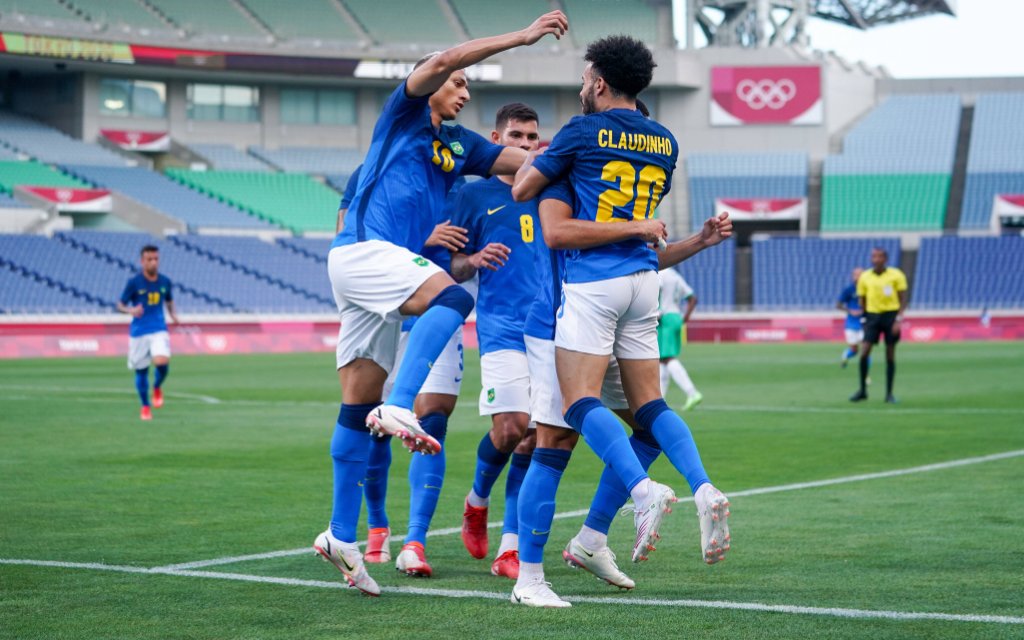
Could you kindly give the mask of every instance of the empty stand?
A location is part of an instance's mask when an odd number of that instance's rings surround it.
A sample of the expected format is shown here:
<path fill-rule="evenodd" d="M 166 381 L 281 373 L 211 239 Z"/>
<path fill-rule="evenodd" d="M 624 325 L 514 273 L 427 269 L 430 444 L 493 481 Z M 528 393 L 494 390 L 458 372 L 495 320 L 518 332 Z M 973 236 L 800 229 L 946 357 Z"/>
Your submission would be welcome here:
<path fill-rule="evenodd" d="M 706 219 L 714 214 L 714 201 L 718 198 L 739 198 L 744 199 L 767 198 L 807 198 L 808 182 L 808 156 L 802 153 L 749 154 L 692 154 L 685 159 L 690 191 L 691 228 L 698 230 Z"/>
<path fill-rule="evenodd" d="M 198 154 L 212 163 L 213 167 L 219 170 L 244 171 L 268 171 L 272 168 L 255 157 L 228 144 L 193 144 L 189 147 Z"/>
<path fill-rule="evenodd" d="M 960 229 L 984 229 L 989 227 L 994 197 L 999 194 L 1024 194 L 1024 93 L 1006 93 L 1002 94 L 983 94 L 978 97 L 974 111 Z"/>
<path fill-rule="evenodd" d="M 128 27 L 141 30 L 160 31 L 166 31 L 171 28 L 151 12 L 147 10 L 136 0 L 66 0 L 65 5 L 74 10 L 78 10 L 93 23 L 109 26 L 116 26 Z M 34 4 L 43 4 L 43 2 L 38 2 Z"/>
<path fill-rule="evenodd" d="M 643 42 L 652 44 L 658 42 L 658 15 L 656 9 L 649 3 L 644 0 L 562 0 L 571 28 L 571 36 L 578 46 L 582 48 L 592 41 L 608 35 L 626 33 Z"/>
<path fill-rule="evenodd" d="M 477 0 L 451 0 L 451 4 L 471 37 L 477 38 L 495 35 L 509 29 L 528 25 L 539 16 L 551 10 L 551 6 L 548 0 L 519 0 L 515 2 L 502 2 L 490 3 Z M 577 23 L 573 22 L 572 29 L 576 28 Z"/>
<path fill-rule="evenodd" d="M 923 238 L 918 252 L 915 281 L 911 290 L 911 307 L 917 309 L 995 309 L 1024 307 L 1024 236 L 984 237 L 949 237 Z"/>
<path fill-rule="evenodd" d="M 28 118 L 8 112 L 0 111 L 0 144 L 19 150 L 45 163 L 117 166 L 123 167 L 129 165 L 124 158 L 96 144 L 88 143 L 68 137 L 58 130 Z"/>
<path fill-rule="evenodd" d="M 199 172 L 171 169 L 167 174 L 172 178 L 230 204 L 253 213 L 261 218 L 297 232 L 314 231 L 331 231 L 335 228 L 336 216 L 339 199 L 337 192 L 304 174 L 218 171 Z"/>
<path fill-rule="evenodd" d="M 380 0 L 342 0 L 343 3 L 375 41 L 382 43 L 410 45 L 414 43 L 427 47 L 434 45 L 452 45 L 460 40 L 435 1 L 404 2 L 393 11 L 383 10 Z M 526 24 L 514 26 L 520 29 Z"/>
<path fill-rule="evenodd" d="M 261 147 L 251 147 L 250 152 L 262 160 L 284 171 L 306 173 L 321 175 L 336 174 L 351 175 L 362 162 L 364 156 L 358 149 L 347 149 L 316 147 L 284 147 L 272 150 Z"/>
<path fill-rule="evenodd" d="M 0 208 L 25 208 L 30 206 L 15 199 L 3 191 L 0 191 Z"/>
<path fill-rule="evenodd" d="M 9 193 L 13 192 L 14 187 L 21 185 L 32 186 L 61 187 L 83 187 L 87 186 L 84 182 L 77 180 L 50 167 L 31 161 L 24 162 L 14 161 L 0 162 L 0 190 Z"/>
<path fill-rule="evenodd" d="M 43 314 L 66 313 L 97 313 L 105 311 L 103 307 L 81 296 L 77 296 L 66 288 L 62 289 L 55 283 L 5 262 L 2 248 L 4 241 L 0 235 L 0 314 Z"/>
<path fill-rule="evenodd" d="M 681 264 L 678 269 L 694 290 L 698 298 L 701 311 L 732 311 L 735 303 L 735 242 L 726 242 L 699 253 Z"/>
<path fill-rule="evenodd" d="M 871 112 L 846 135 L 843 142 L 843 154 L 826 157 L 823 170 L 821 230 L 826 231 L 940 230 L 944 222 L 955 155 L 961 109 L 959 95 L 915 95 L 890 97 Z"/>
<path fill-rule="evenodd" d="M 273 229 L 270 224 L 227 204 L 217 201 L 152 171 L 138 168 L 122 168 L 79 166 L 66 166 L 65 170 L 77 177 L 95 185 L 116 190 L 169 215 L 183 221 L 191 228 Z"/>
<path fill-rule="evenodd" d="M 278 0 L 244 0 L 245 4 L 268 25 L 279 38 L 290 40 L 321 40 L 345 42 L 357 45 L 358 37 L 331 0 L 304 0 L 300 2 L 282 2 Z"/>
<path fill-rule="evenodd" d="M 296 237 L 290 238 L 279 238 L 276 242 L 292 251 L 299 253 L 316 260 L 323 264 L 327 264 L 327 258 L 332 241 L 331 239 Z"/>
<path fill-rule="evenodd" d="M 753 302 L 755 309 L 764 311 L 779 310 L 825 310 L 833 308 L 841 290 L 851 282 L 850 273 L 855 267 L 870 268 L 870 252 L 873 247 L 881 247 L 887 250 L 890 264 L 898 267 L 900 263 L 900 244 L 898 238 L 862 239 L 833 239 L 786 237 L 755 238 L 752 244 L 753 274 Z"/>
<path fill-rule="evenodd" d="M 263 38 L 266 36 L 253 21 L 228 0 L 147 0 L 178 25 L 193 34 L 198 34 L 218 39 L 223 36 L 247 39 Z M 286 3 L 290 6 L 296 3 Z"/>

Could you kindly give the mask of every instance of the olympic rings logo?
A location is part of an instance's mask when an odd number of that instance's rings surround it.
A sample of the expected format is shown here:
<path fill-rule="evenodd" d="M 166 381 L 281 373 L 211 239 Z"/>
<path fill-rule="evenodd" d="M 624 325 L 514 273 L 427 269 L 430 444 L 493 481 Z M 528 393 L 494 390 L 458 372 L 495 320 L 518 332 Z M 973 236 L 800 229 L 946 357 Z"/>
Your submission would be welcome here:
<path fill-rule="evenodd" d="M 783 107 L 796 96 L 797 90 L 795 83 L 789 79 L 782 79 L 777 82 L 767 79 L 756 81 L 747 79 L 740 82 L 736 88 L 736 96 L 754 110 L 760 110 L 766 107 L 773 110 L 777 110 Z"/>

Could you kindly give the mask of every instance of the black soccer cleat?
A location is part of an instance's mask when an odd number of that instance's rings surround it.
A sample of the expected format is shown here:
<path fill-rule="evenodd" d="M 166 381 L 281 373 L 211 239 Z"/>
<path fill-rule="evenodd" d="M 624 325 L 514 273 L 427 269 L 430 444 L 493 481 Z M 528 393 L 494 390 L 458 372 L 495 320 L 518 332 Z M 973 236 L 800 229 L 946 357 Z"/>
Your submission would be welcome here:
<path fill-rule="evenodd" d="M 895 396 L 891 394 L 888 394 L 885 399 L 885 403 L 892 404 L 897 404 L 897 400 Z"/>
<path fill-rule="evenodd" d="M 849 400 L 852 402 L 860 402 L 868 399 L 867 393 L 863 390 L 859 390 L 851 396 L 850 396 Z"/>

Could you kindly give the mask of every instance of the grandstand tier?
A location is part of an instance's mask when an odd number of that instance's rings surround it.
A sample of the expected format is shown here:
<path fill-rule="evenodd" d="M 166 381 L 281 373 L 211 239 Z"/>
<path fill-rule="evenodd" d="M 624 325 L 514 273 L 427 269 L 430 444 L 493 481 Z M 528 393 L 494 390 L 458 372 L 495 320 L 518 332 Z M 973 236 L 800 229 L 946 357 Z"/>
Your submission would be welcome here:
<path fill-rule="evenodd" d="M 687 260 L 677 268 L 693 288 L 699 300 L 701 309 L 705 311 L 731 311 L 735 304 L 735 242 L 726 242 L 701 252 Z"/>
<path fill-rule="evenodd" d="M 0 110 L 0 144 L 33 157 L 44 163 L 90 165 L 123 167 L 129 164 L 123 157 L 96 144 L 85 142 L 71 138 L 56 129 L 26 117 Z"/>
<path fill-rule="evenodd" d="M 936 231 L 942 229 L 948 199 L 951 176 L 945 174 L 824 175 L 822 190 L 823 205 L 821 231 Z"/>
<path fill-rule="evenodd" d="M 1024 93 L 980 94 L 975 104 L 968 158 L 967 173 L 960 223 L 960 229 L 986 229 L 990 224 L 994 197 L 999 194 L 1017 194 L 1024 193 L 1024 126 Z"/>
<path fill-rule="evenodd" d="M 269 171 L 273 169 L 257 158 L 228 144 L 190 144 L 190 148 L 211 163 L 216 170 L 243 171 Z"/>
<path fill-rule="evenodd" d="M 365 30 L 379 43 L 402 44 L 417 46 L 427 51 L 438 46 L 451 46 L 460 40 L 436 2 L 411 2 L 403 3 L 400 9 L 401 19 L 396 19 L 395 12 L 382 10 L 380 0 L 343 0 L 345 6 Z"/>
<path fill-rule="evenodd" d="M 784 237 L 755 238 L 752 243 L 753 303 L 755 310 L 764 311 L 787 310 L 820 310 L 833 308 L 841 290 L 851 282 L 850 275 L 854 267 L 870 268 L 869 258 L 872 247 L 881 247 L 887 250 L 890 264 L 898 267 L 900 263 L 900 243 L 898 238 L 858 239 L 835 239 Z"/>
<path fill-rule="evenodd" d="M 911 291 L 911 303 L 914 309 L 1024 309 L 1024 237 L 1018 235 L 997 237 L 948 237 L 922 239 L 918 254 L 915 281 Z"/>
<path fill-rule="evenodd" d="M 9 194 L 13 192 L 14 187 L 22 185 L 26 186 L 69 187 L 74 188 L 88 186 L 83 182 L 47 166 L 33 161 L 22 162 L 16 161 L 5 161 L 0 163 L 0 190 Z"/>
<path fill-rule="evenodd" d="M 714 201 L 720 198 L 805 198 L 808 193 L 808 156 L 801 153 L 749 153 L 745 154 L 692 154 L 686 157 L 685 163 L 689 181 L 690 216 L 692 229 L 697 231 L 707 218 L 714 214 Z"/>
<path fill-rule="evenodd" d="M 215 171 L 201 172 L 171 169 L 167 175 L 183 184 L 251 213 L 258 217 L 299 233 L 309 231 L 334 231 L 339 198 L 337 192 L 305 174 L 232 171 Z"/>
<path fill-rule="evenodd" d="M 287 172 L 297 172 L 321 175 L 338 174 L 346 176 L 351 175 L 363 160 L 363 154 L 356 149 L 329 148 L 323 147 L 282 147 L 278 149 L 271 149 L 255 146 L 249 149 L 250 153 L 268 164 Z"/>
<path fill-rule="evenodd" d="M 223 36 L 238 37 L 249 39 L 265 38 L 266 34 L 262 32 L 257 23 L 242 11 L 237 4 L 227 1 L 193 0 L 146 0 L 181 28 L 190 33 L 218 39 Z"/>
<path fill-rule="evenodd" d="M 285 3 L 278 0 L 245 0 L 245 4 L 268 26 L 278 38 L 288 40 L 356 41 L 358 36 L 332 0 L 304 0 L 300 2 Z"/>

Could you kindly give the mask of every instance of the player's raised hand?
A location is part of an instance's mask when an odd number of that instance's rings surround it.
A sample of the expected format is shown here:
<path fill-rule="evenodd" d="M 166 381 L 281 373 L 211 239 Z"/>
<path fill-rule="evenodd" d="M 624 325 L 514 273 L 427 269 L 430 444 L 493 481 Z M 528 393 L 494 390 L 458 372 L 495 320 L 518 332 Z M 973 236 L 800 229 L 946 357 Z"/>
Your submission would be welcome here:
<path fill-rule="evenodd" d="M 130 315 L 134 318 L 141 318 L 144 313 L 144 307 L 141 305 L 137 305 L 130 308 Z"/>
<path fill-rule="evenodd" d="M 478 270 L 485 269 L 496 271 L 506 264 L 511 251 L 509 247 L 500 243 L 489 243 L 480 251 L 470 256 L 469 263 Z"/>
<path fill-rule="evenodd" d="M 542 15 L 523 31 L 524 40 L 526 45 L 531 45 L 538 41 L 545 35 L 552 34 L 558 39 L 568 30 L 568 20 L 564 13 L 560 10 L 556 10 Z"/>
<path fill-rule="evenodd" d="M 658 244 L 659 240 L 663 240 L 667 238 L 667 228 L 663 221 L 654 219 L 641 220 L 629 223 L 635 225 L 635 235 L 646 242 L 652 244 Z"/>
<path fill-rule="evenodd" d="M 710 247 L 718 244 L 731 237 L 733 230 L 733 223 L 729 216 L 728 212 L 723 212 L 718 216 L 709 218 L 704 224 L 701 231 L 701 239 L 705 246 Z"/>
<path fill-rule="evenodd" d="M 466 246 L 468 240 L 467 229 L 453 225 L 449 219 L 435 226 L 435 227 L 424 246 L 439 246 L 453 252 L 457 252 Z"/>

